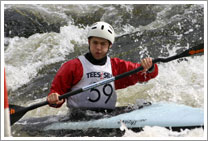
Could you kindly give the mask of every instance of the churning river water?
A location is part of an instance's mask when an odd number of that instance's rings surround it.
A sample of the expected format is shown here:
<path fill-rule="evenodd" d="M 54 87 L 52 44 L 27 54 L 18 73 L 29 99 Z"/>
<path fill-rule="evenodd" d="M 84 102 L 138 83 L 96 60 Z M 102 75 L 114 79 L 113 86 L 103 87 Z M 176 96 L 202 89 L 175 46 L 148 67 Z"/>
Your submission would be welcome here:
<path fill-rule="evenodd" d="M 41 18 L 50 24 L 57 24 L 60 20 L 63 24 L 58 27 L 60 31 L 43 32 L 39 32 L 26 36 L 21 35 L 19 30 L 11 27 L 7 22 L 5 16 L 5 29 L 9 29 L 4 39 L 4 54 L 7 84 L 9 95 L 9 102 L 17 105 L 26 106 L 45 100 L 55 73 L 64 62 L 88 51 L 87 40 L 87 32 L 91 23 L 100 20 L 108 22 L 115 28 L 116 34 L 116 42 L 109 54 L 112 57 L 118 57 L 131 61 L 138 62 L 145 56 L 149 56 L 154 58 L 161 57 L 166 57 L 174 55 L 181 49 L 185 49 L 203 42 L 204 25 L 203 21 L 204 11 L 203 5 L 197 4 L 184 4 L 180 5 L 174 4 L 159 4 L 153 5 L 149 4 L 145 5 L 135 4 L 85 4 L 81 5 L 59 4 L 39 4 L 13 5 L 7 4 L 4 10 L 5 14 L 11 12 L 12 8 L 17 13 L 22 13 L 23 16 Z M 138 83 L 136 85 L 123 89 L 117 91 L 118 99 L 117 106 L 120 106 L 137 103 L 137 99 L 143 99 L 154 103 L 162 101 L 176 103 L 204 109 L 205 104 L 204 89 L 205 91 L 204 80 L 204 55 L 199 55 L 181 60 L 177 60 L 166 63 L 162 63 L 158 64 L 159 70 L 159 75 L 154 79 L 142 84 Z M 126 137 L 200 137 L 204 136 L 204 129 L 200 128 L 175 132 L 162 127 L 153 127 L 147 126 L 140 132 L 134 132 L 129 129 L 124 135 Z M 66 113 L 67 109 L 65 103 L 61 108 L 56 109 L 45 106 L 26 113 L 23 119 L 34 117 L 42 117 L 52 115 L 62 115 Z M 31 136 L 17 129 L 14 124 L 12 131 L 13 136 Z M 13 30 L 17 31 L 15 36 L 9 36 L 13 33 Z"/>

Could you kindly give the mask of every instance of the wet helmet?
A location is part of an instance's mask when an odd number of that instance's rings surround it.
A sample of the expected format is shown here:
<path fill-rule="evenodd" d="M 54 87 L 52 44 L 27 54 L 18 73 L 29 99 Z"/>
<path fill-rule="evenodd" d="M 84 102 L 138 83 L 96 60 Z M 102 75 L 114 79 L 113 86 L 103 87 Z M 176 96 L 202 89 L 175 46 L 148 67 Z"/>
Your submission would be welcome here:
<path fill-rule="evenodd" d="M 91 26 L 89 31 L 88 34 L 88 38 L 91 37 L 98 37 L 103 38 L 108 40 L 113 44 L 115 39 L 115 35 L 114 30 L 111 25 L 105 22 L 97 22 L 95 23 Z"/>

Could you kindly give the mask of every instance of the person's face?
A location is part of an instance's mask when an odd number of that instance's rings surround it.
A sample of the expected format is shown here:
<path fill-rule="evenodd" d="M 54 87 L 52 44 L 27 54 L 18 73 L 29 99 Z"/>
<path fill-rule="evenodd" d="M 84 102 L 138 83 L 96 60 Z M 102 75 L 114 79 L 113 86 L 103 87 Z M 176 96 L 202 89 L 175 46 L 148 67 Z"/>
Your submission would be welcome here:
<path fill-rule="evenodd" d="M 90 51 L 92 55 L 95 59 L 99 60 L 105 57 L 108 51 L 111 46 L 111 45 L 108 40 L 101 38 L 96 37 L 92 37 L 87 41 L 89 42 L 90 50 Z"/>

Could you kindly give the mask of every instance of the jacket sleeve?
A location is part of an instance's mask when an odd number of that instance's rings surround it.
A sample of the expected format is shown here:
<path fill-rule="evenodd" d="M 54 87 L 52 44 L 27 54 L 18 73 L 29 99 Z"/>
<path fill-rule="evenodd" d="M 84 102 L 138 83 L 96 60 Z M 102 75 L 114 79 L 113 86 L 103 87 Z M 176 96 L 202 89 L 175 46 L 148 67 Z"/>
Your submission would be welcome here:
<path fill-rule="evenodd" d="M 137 73 L 131 75 L 115 81 L 115 88 L 118 89 L 126 88 L 127 87 L 136 84 L 138 82 L 143 83 L 141 82 L 146 82 L 153 78 L 155 78 L 158 74 L 158 67 L 155 63 L 153 69 L 149 72 L 142 73 L 141 71 Z M 137 68 L 142 65 L 139 64 L 128 61 L 122 60 L 118 58 L 111 58 L 112 72 L 114 77 L 115 76 L 123 73 Z"/>
<path fill-rule="evenodd" d="M 70 91 L 72 87 L 78 83 L 81 79 L 83 75 L 83 68 L 81 63 L 78 58 L 71 60 L 63 64 L 55 76 L 53 81 L 52 82 L 50 92 L 48 95 L 52 94 L 53 93 L 59 93 L 57 94 L 62 95 Z M 49 106 L 57 108 L 61 107 L 64 102 L 62 104 L 58 105 L 54 104 Z"/>

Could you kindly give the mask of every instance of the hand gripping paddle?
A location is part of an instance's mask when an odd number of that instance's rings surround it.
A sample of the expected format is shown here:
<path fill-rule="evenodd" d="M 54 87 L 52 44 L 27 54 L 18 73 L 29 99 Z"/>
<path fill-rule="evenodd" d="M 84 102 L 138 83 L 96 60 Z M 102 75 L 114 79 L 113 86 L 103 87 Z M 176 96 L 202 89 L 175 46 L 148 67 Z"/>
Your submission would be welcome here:
<path fill-rule="evenodd" d="M 125 77 L 135 73 L 143 70 L 143 67 L 141 66 L 135 69 L 116 76 L 94 83 L 81 88 L 74 91 L 71 91 L 60 96 L 59 95 L 59 99 L 63 99 L 80 93 L 91 89 L 97 87 L 111 82 Z M 10 111 L 10 119 L 11 125 L 12 125 L 22 117 L 25 113 L 29 111 L 37 108 L 48 104 L 48 101 L 44 101 L 30 106 L 29 107 L 25 107 L 14 105 L 9 105 Z M 184 57 L 187 57 L 196 54 L 205 52 L 204 51 L 204 43 L 197 45 L 179 54 L 177 54 L 173 56 L 165 58 L 161 58 L 153 59 L 153 63 L 163 62 L 164 63 L 177 59 Z"/>

